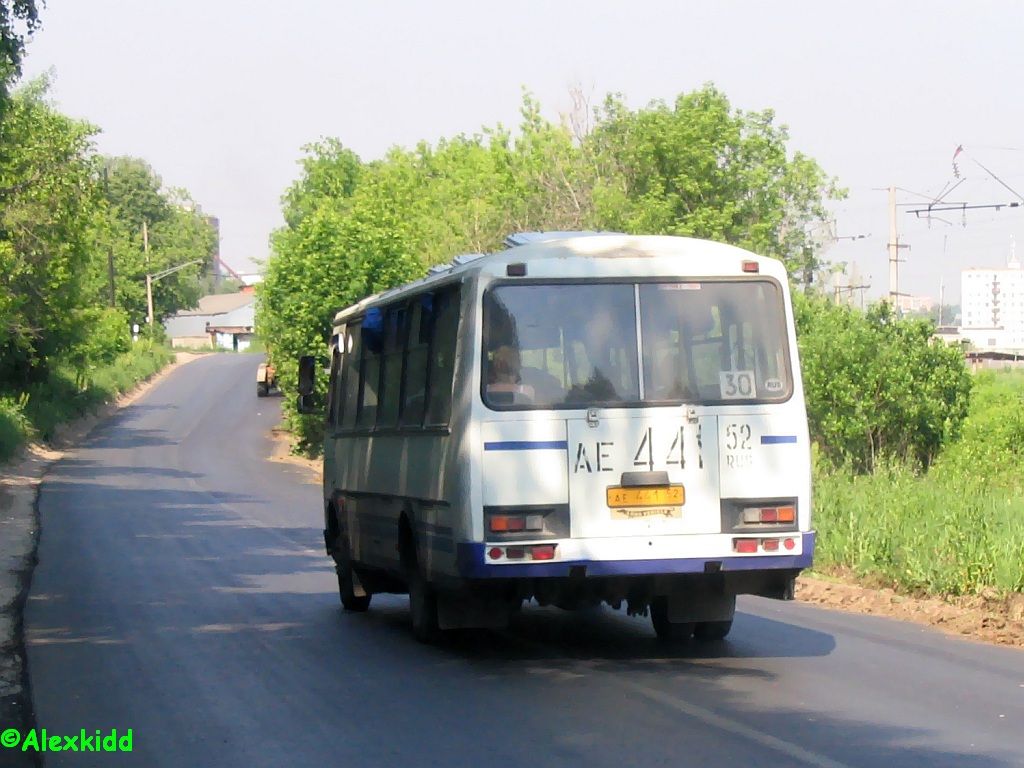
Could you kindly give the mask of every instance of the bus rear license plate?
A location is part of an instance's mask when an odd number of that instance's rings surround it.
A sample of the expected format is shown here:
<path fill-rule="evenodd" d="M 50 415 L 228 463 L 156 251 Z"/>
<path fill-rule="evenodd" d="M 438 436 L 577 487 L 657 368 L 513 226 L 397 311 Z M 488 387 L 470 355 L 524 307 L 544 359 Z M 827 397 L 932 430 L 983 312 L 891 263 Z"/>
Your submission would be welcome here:
<path fill-rule="evenodd" d="M 606 493 L 607 505 L 612 508 L 635 507 L 673 507 L 682 506 L 685 502 L 684 486 L 637 487 L 608 487 Z"/>

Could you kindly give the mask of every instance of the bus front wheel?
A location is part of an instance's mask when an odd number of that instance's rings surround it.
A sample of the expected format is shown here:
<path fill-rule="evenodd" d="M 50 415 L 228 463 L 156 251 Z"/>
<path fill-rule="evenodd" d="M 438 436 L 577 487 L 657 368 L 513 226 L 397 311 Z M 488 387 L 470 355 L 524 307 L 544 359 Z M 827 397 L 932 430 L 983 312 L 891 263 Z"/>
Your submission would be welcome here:
<path fill-rule="evenodd" d="M 340 599 L 344 609 L 351 612 L 365 612 L 369 607 L 372 595 L 364 589 L 353 571 L 348 553 L 348 546 L 343 541 L 341 545 L 343 550 L 336 560 L 336 569 Z"/>

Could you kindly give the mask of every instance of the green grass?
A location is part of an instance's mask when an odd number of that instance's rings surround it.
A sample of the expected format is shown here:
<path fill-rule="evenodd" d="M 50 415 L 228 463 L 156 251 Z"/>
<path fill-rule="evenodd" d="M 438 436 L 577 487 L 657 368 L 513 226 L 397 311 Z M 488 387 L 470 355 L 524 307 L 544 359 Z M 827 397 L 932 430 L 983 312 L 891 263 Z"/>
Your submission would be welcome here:
<path fill-rule="evenodd" d="M 988 374 L 978 376 L 971 411 L 961 439 L 947 448 L 928 474 L 922 475 L 898 463 L 890 463 L 870 475 L 857 475 L 847 470 L 816 466 L 814 487 L 815 525 L 820 532 L 815 567 L 826 572 L 832 569 L 849 569 L 862 578 L 880 581 L 913 593 L 957 595 L 975 594 L 991 588 L 1004 592 L 1024 591 L 1024 466 L 1022 459 L 1024 427 L 1024 375 L 1014 373 Z"/>
<path fill-rule="evenodd" d="M 32 440 L 51 440 L 58 426 L 71 421 L 90 412 L 99 405 L 109 402 L 159 371 L 173 359 L 174 353 L 165 346 L 144 340 L 134 344 L 129 352 L 118 356 L 111 364 L 95 367 L 86 372 L 78 372 L 65 365 L 56 364 L 46 382 L 33 386 L 28 392 L 0 393 L 0 461 L 5 461 L 14 455 L 20 447 Z"/>

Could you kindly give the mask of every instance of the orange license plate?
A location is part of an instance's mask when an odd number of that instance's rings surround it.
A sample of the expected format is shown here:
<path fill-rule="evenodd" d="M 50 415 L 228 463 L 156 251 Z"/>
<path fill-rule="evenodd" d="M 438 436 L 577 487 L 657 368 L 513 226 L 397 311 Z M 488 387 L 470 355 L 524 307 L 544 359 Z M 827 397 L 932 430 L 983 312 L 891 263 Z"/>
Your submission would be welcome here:
<path fill-rule="evenodd" d="M 607 504 L 610 508 L 681 506 L 685 503 L 685 492 L 683 486 L 623 487 L 609 487 L 606 491 Z"/>

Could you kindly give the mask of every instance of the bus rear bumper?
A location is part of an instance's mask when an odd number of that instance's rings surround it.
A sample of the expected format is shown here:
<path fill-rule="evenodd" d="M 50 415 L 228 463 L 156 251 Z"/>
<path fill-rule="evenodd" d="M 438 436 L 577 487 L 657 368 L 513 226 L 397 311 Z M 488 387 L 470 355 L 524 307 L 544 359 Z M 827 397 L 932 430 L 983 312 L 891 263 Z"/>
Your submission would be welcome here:
<path fill-rule="evenodd" d="M 461 577 L 472 579 L 495 579 L 632 576 L 787 570 L 799 570 L 812 566 L 816 532 L 801 533 L 798 554 L 764 554 L 732 555 L 721 557 L 690 557 L 637 559 L 579 558 L 557 559 L 541 562 L 510 561 L 506 559 L 494 560 L 489 557 L 489 551 L 494 546 L 485 543 L 461 542 L 456 545 L 457 568 Z"/>

